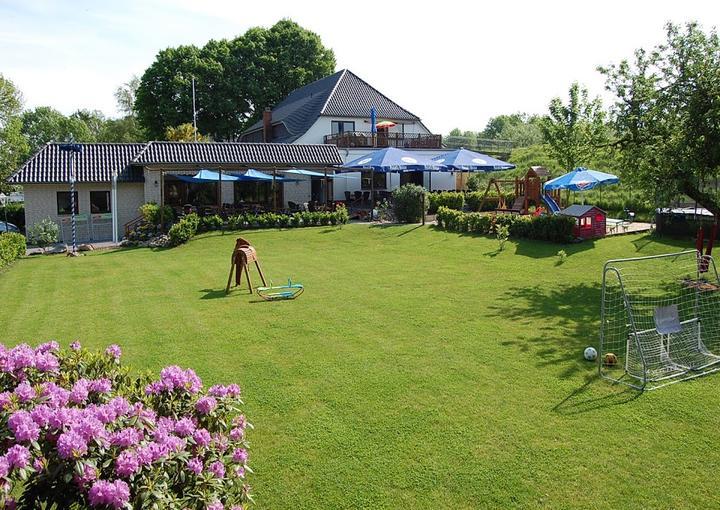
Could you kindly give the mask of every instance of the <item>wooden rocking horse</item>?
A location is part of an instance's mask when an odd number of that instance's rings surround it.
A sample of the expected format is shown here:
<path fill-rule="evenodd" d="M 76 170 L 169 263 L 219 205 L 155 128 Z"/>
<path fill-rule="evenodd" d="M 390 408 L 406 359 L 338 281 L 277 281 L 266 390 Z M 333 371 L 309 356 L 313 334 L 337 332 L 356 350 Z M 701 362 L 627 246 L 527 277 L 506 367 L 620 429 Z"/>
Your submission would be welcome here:
<path fill-rule="evenodd" d="M 253 287 L 251 283 L 249 269 L 249 263 L 254 262 L 264 286 L 267 286 L 267 284 L 254 247 L 252 247 L 248 241 L 239 237 L 236 241 L 235 247 L 231 256 L 231 267 L 226 289 L 226 295 L 230 290 L 234 271 L 235 273 L 235 286 L 240 286 L 243 272 L 244 270 L 246 277 L 250 293 L 253 293 Z"/>

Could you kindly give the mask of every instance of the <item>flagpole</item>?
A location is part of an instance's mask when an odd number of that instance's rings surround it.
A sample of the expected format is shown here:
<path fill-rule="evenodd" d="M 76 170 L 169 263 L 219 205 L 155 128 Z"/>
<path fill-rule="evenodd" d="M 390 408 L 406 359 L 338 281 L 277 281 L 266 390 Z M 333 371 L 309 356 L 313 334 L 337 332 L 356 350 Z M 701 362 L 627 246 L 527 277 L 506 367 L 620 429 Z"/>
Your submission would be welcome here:
<path fill-rule="evenodd" d="M 60 152 L 69 152 L 69 169 L 70 191 L 71 213 L 72 250 L 71 255 L 74 256 L 77 254 L 76 219 L 75 208 L 76 210 L 77 204 L 75 198 L 75 173 L 74 164 L 75 154 L 82 152 L 82 146 L 74 143 L 66 143 L 59 146 Z"/>

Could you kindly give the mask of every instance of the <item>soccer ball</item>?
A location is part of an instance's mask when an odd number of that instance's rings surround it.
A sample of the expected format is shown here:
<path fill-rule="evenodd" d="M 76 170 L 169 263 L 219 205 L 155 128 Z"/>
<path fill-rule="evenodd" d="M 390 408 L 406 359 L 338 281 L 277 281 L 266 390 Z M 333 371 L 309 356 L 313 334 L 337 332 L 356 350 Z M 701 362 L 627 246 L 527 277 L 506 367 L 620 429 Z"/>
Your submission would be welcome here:
<path fill-rule="evenodd" d="M 593 347 L 587 347 L 584 351 L 584 358 L 589 361 L 594 361 L 597 357 L 597 352 L 595 348 Z"/>
<path fill-rule="evenodd" d="M 604 365 L 611 367 L 616 365 L 618 363 L 618 359 L 616 355 L 613 353 L 609 352 L 604 355 L 603 361 Z"/>

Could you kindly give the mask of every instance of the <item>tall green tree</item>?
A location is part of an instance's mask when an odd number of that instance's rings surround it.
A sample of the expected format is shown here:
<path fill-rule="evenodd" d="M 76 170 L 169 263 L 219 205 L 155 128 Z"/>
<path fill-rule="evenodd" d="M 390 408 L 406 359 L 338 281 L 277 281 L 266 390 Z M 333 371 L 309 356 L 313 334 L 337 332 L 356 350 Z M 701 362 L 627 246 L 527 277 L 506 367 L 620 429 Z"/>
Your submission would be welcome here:
<path fill-rule="evenodd" d="M 185 123 L 175 127 L 167 127 L 165 135 L 165 139 L 169 141 L 191 142 L 195 141 L 196 137 L 198 142 L 202 142 L 209 141 L 208 137 L 199 133 L 195 134 L 194 126 L 190 123 Z"/>
<path fill-rule="evenodd" d="M 236 138 L 248 124 L 258 118 L 263 108 L 274 106 L 294 89 L 332 73 L 335 66 L 334 53 L 323 46 L 320 37 L 289 20 L 282 20 L 269 29 L 253 28 L 233 40 L 211 40 L 202 48 L 190 45 L 162 50 L 143 75 L 138 86 L 134 106 L 140 122 L 151 138 L 161 139 L 165 134 L 166 128 L 193 121 L 191 80 L 196 80 L 196 100 L 198 129 L 216 139 L 225 140 Z"/>
<path fill-rule="evenodd" d="M 720 197 L 716 182 L 720 175 L 720 41 L 716 30 L 705 32 L 696 22 L 682 26 L 666 24 L 666 41 L 650 50 L 637 49 L 632 61 L 624 61 L 599 70 L 606 75 L 606 88 L 618 97 L 613 107 L 614 124 L 626 171 L 625 176 L 639 189 L 644 190 L 655 203 L 665 203 L 681 194 L 688 196 L 718 216 L 720 215 Z"/>
<path fill-rule="evenodd" d="M 134 115 L 135 111 L 134 107 L 137 93 L 140 83 L 140 78 L 136 75 L 132 75 L 130 79 L 125 83 L 117 88 L 114 94 L 116 99 L 117 109 L 126 116 Z"/>
<path fill-rule="evenodd" d="M 85 124 L 89 133 L 89 135 L 85 141 L 98 141 L 105 128 L 107 120 L 103 113 L 98 110 L 94 110 L 80 109 L 71 114 L 68 120 L 69 123 L 77 126 L 81 123 Z"/>
<path fill-rule="evenodd" d="M 133 75 L 127 82 L 117 88 L 114 94 L 116 99 L 117 109 L 123 115 L 118 118 L 109 118 L 105 120 L 100 131 L 97 136 L 97 142 L 110 142 L 123 143 L 142 142 L 147 140 L 147 135 L 140 125 L 134 106 L 136 95 L 140 82 L 139 76 Z"/>
<path fill-rule="evenodd" d="M 541 125 L 544 140 L 548 144 L 550 155 L 559 162 L 564 169 L 568 171 L 578 166 L 585 165 L 599 154 L 608 141 L 608 130 L 605 123 L 606 117 L 601 101 L 598 97 L 590 99 L 587 89 L 574 82 L 569 89 L 567 105 L 559 98 L 552 99 L 549 106 L 549 115 L 543 118 Z"/>
<path fill-rule="evenodd" d="M 243 43 L 238 46 L 237 62 L 245 66 L 250 73 L 249 89 L 250 93 L 249 101 L 252 108 L 249 120 L 253 121 L 258 118 L 264 108 L 273 106 L 284 99 L 291 91 L 333 73 L 336 65 L 334 52 L 323 45 L 320 36 L 289 19 L 282 19 L 268 29 L 258 27 L 250 29 L 240 38 Z"/>
<path fill-rule="evenodd" d="M 42 106 L 22 113 L 22 133 L 27 140 L 29 149 L 25 157 L 32 155 L 46 143 L 51 142 L 61 142 L 72 139 L 78 142 L 94 142 L 96 139 L 92 129 L 90 129 L 81 116 L 66 116 L 51 107 Z"/>
<path fill-rule="evenodd" d="M 543 139 L 541 124 L 541 117 L 519 112 L 513 114 L 496 116 L 490 119 L 481 135 L 483 138 L 494 139 L 509 140 L 513 142 L 514 147 L 525 147 L 536 144 L 542 143 Z"/>
<path fill-rule="evenodd" d="M 28 150 L 28 144 L 22 133 L 22 125 L 21 114 L 23 102 L 22 94 L 12 81 L 0 74 L 0 191 L 6 191 L 9 187 L 6 183 L 6 179 L 18 168 Z"/>

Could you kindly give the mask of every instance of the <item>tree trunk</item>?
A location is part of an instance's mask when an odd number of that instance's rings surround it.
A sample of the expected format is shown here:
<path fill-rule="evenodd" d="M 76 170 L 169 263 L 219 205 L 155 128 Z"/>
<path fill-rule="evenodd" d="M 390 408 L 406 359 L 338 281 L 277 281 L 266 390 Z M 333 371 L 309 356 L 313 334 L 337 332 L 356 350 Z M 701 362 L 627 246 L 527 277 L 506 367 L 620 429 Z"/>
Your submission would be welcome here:
<path fill-rule="evenodd" d="M 701 190 L 694 182 L 682 181 L 679 189 L 686 195 L 697 202 L 700 205 L 712 213 L 717 221 L 720 216 L 720 204 L 718 201 L 718 196 Z"/>

